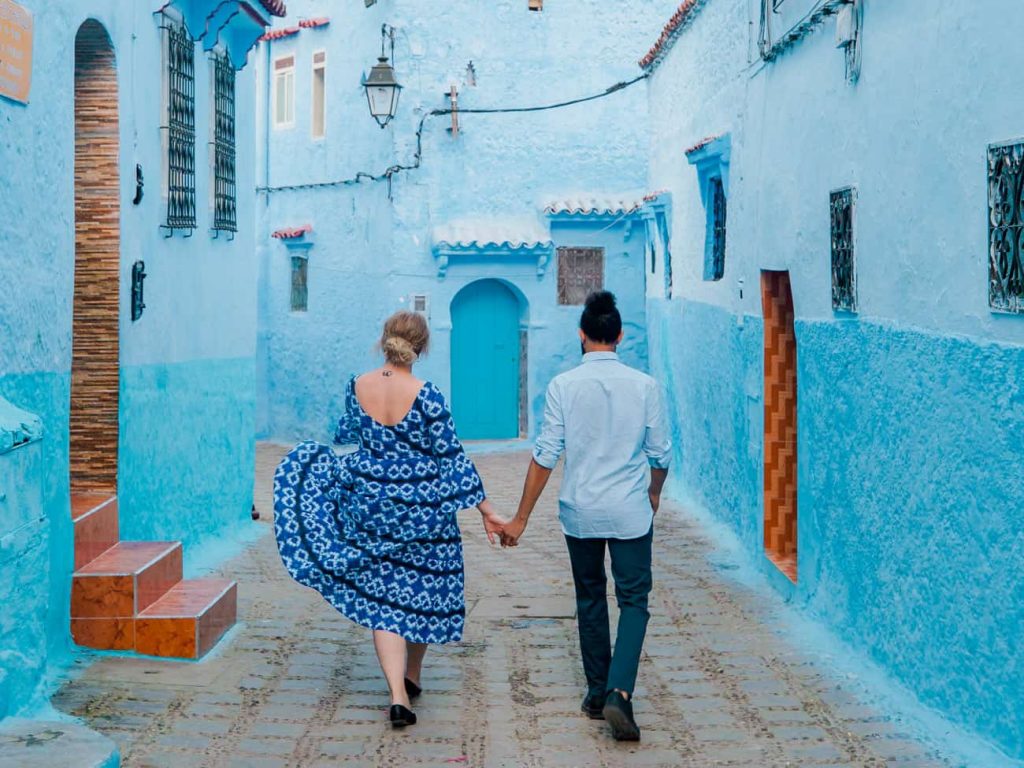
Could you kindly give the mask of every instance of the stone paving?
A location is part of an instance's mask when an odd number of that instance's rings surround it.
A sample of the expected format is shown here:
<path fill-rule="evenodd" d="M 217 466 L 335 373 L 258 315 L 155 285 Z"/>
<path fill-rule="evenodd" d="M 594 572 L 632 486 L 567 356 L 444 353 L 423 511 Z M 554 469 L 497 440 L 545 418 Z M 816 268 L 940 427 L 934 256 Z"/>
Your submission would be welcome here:
<path fill-rule="evenodd" d="M 603 723 L 586 719 L 578 710 L 585 686 L 577 646 L 567 559 L 555 518 L 553 487 L 546 493 L 518 550 L 490 549 L 474 512 L 464 513 L 469 619 L 465 642 L 429 652 L 417 727 L 392 732 L 386 721 L 387 694 L 367 631 L 343 619 L 316 594 L 290 581 L 279 562 L 272 536 L 264 536 L 219 571 L 240 581 L 240 625 L 207 660 L 195 663 L 104 656 L 79 671 L 54 699 L 55 705 L 118 742 L 126 766 L 282 768 L 286 766 L 523 768 L 645 766 L 897 766 L 904 768 L 949 766 L 934 750 L 905 733 L 899 723 L 861 702 L 851 683 L 830 670 L 827 661 L 789 647 L 774 627 L 780 605 L 732 583 L 707 558 L 710 548 L 698 527 L 670 505 L 656 521 L 655 578 L 650 629 L 635 704 L 643 742 L 629 746 L 613 742 Z M 500 510 L 513 511 L 528 454 L 516 453 L 476 457 L 490 495 Z M 270 475 L 281 448 L 264 444 L 258 453 L 257 504 L 268 528 Z"/>

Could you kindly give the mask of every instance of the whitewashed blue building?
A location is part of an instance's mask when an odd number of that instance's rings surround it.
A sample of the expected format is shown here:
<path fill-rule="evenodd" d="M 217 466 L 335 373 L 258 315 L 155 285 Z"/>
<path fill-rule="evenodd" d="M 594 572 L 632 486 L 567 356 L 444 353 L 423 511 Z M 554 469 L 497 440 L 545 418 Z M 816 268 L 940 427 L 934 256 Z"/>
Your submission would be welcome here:
<path fill-rule="evenodd" d="M 182 575 L 182 549 L 247 524 L 251 507 L 254 457 L 256 278 L 254 247 L 254 83 L 248 52 L 283 5 L 279 0 L 173 0 L 166 2 L 131 0 L 3 0 L 0 4 L 0 211 L 0 603 L 0 718 L 35 705 L 46 670 L 65 659 L 72 643 L 161 654 L 138 618 L 146 600 L 124 606 L 104 589 L 102 572 L 134 577 L 152 567 L 162 568 L 161 587 L 174 588 Z M 234 621 L 233 587 L 203 583 L 214 591 L 203 599 L 217 611 L 217 631 L 190 647 L 169 642 L 170 656 L 198 656 Z"/>
<path fill-rule="evenodd" d="M 646 369 L 645 242 L 651 216 L 645 207 L 647 108 L 642 83 L 605 93 L 606 89 L 638 78 L 634 59 L 674 3 L 656 0 L 625 4 L 595 2 L 515 2 L 442 4 L 426 12 L 421 2 L 389 0 L 368 7 L 303 0 L 268 35 L 259 52 L 261 146 L 258 248 L 261 262 L 260 337 L 260 433 L 282 437 L 329 436 L 348 376 L 372 365 L 381 321 L 395 309 L 412 307 L 429 315 L 434 346 L 419 370 L 450 394 L 459 428 L 467 438 L 514 438 L 535 432 L 548 380 L 580 359 L 575 329 L 586 291 L 604 286 L 619 295 L 627 325 L 624 359 Z M 370 116 L 361 80 L 380 55 L 382 47 L 403 87 L 396 116 L 383 131 Z M 552 105 L 594 95 L 600 98 L 561 108 L 524 112 L 501 110 Z M 432 113 L 453 108 L 453 92 L 459 115 Z"/>
<path fill-rule="evenodd" d="M 1020 532 L 1024 519 L 1024 282 L 1021 258 L 1024 102 L 1013 96 L 1023 61 L 1024 7 L 1011 0 L 934 4 L 833 0 L 686 0 L 641 64 L 650 74 L 649 188 L 666 190 L 671 199 L 671 297 L 652 296 L 648 308 L 652 370 L 670 385 L 679 452 L 674 492 L 730 524 L 779 589 L 887 669 L 923 701 L 1018 757 L 1024 757 L 1024 598 Z"/>

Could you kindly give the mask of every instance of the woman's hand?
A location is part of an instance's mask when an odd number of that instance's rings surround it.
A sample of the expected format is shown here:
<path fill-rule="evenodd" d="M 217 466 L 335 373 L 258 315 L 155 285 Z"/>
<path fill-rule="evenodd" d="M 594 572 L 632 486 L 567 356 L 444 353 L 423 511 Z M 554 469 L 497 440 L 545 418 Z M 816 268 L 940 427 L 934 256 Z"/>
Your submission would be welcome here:
<path fill-rule="evenodd" d="M 500 537 L 504 540 L 504 531 L 507 521 L 498 515 L 488 500 L 486 500 L 477 507 L 481 513 L 484 530 L 491 545 L 496 545 L 498 542 L 496 537 Z"/>

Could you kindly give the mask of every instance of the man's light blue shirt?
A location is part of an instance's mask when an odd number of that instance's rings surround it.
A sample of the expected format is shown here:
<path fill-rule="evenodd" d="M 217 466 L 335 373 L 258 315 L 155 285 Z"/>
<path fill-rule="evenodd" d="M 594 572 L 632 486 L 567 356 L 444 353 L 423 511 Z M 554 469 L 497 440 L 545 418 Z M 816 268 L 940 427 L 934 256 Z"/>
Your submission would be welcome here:
<path fill-rule="evenodd" d="M 648 495 L 649 467 L 667 469 L 670 463 L 671 441 L 665 422 L 659 387 L 653 378 L 621 363 L 614 352 L 586 353 L 580 366 L 555 378 L 548 387 L 543 427 L 534 449 L 533 459 L 544 468 L 553 469 L 564 452 L 565 468 L 560 497 L 560 519 L 564 533 L 571 537 L 631 539 L 647 535 L 654 515 Z"/>

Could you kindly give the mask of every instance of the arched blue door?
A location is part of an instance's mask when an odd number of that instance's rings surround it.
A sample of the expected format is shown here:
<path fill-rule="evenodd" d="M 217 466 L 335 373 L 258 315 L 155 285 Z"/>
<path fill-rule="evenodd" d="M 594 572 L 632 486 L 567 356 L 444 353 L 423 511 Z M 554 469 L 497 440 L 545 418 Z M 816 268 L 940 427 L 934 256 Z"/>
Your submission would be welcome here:
<path fill-rule="evenodd" d="M 464 439 L 509 439 L 519 437 L 519 384 L 520 380 L 519 303 L 513 292 L 498 280 L 483 280 L 469 285 L 458 294 L 452 304 L 452 408 L 460 436 Z"/>

